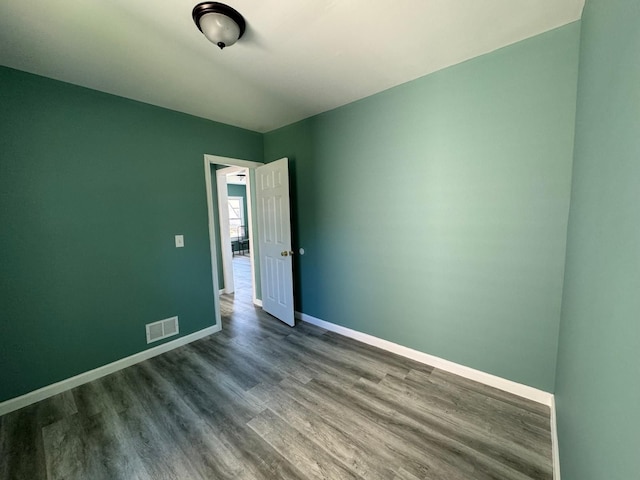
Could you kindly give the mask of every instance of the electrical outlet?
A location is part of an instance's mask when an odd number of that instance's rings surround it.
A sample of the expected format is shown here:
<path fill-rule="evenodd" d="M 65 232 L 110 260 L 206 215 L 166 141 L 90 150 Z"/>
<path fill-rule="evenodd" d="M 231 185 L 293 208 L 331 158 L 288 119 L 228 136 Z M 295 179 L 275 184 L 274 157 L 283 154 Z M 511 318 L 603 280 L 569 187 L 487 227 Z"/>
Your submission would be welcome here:
<path fill-rule="evenodd" d="M 176 248 L 179 248 L 184 247 L 184 236 L 182 235 L 175 235 L 175 244 Z"/>

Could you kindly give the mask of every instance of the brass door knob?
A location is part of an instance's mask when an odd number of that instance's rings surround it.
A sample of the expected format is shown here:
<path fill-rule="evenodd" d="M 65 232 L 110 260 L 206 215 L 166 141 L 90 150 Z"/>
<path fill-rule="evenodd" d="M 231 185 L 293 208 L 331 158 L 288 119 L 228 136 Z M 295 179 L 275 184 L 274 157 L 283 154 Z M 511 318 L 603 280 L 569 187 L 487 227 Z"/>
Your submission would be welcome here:
<path fill-rule="evenodd" d="M 289 252 L 287 251 L 283 251 L 280 253 L 282 254 L 280 255 L 285 257 L 289 255 Z"/>

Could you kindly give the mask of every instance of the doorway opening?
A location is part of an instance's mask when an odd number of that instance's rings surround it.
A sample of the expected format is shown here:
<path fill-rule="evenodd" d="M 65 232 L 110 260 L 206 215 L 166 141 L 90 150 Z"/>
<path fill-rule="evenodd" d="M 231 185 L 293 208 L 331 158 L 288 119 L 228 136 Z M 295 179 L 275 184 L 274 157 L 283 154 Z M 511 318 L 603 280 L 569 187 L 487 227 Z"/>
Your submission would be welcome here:
<path fill-rule="evenodd" d="M 217 189 L 219 213 L 219 224 L 222 253 L 222 264 L 224 287 L 220 293 L 234 295 L 234 302 L 250 304 L 255 300 L 255 284 L 254 280 L 255 268 L 252 259 L 252 250 L 255 250 L 253 239 L 254 232 L 250 173 L 248 167 L 230 166 L 216 169 Z"/>
<path fill-rule="evenodd" d="M 216 324 L 221 329 L 221 294 L 231 294 L 235 293 L 233 262 L 234 250 L 247 248 L 251 265 L 252 303 L 279 320 L 291 326 L 295 326 L 293 292 L 293 254 L 291 236 L 288 157 L 282 158 L 266 165 L 262 163 L 209 155 L 205 155 L 205 178 L 207 199 L 214 302 Z M 238 178 L 238 172 L 245 172 L 247 215 L 246 228 L 249 236 L 245 239 L 239 209 L 240 201 L 230 206 L 227 178 L 230 174 Z M 261 234 L 257 235 L 257 225 L 252 215 L 252 196 L 255 192 L 255 203 L 261 207 L 256 208 Z M 235 222 L 234 231 L 230 223 L 230 216 Z M 259 290 L 262 299 L 256 298 Z M 237 236 L 232 243 L 233 232 Z M 251 180 L 252 176 L 256 179 L 255 184 Z"/>
<path fill-rule="evenodd" d="M 251 178 L 256 167 L 263 165 L 263 163 L 205 154 L 204 159 L 212 274 L 214 297 L 215 323 L 218 328 L 222 328 L 221 317 L 221 302 L 220 295 L 233 298 L 230 294 L 234 294 L 238 285 L 242 291 L 243 301 L 250 305 L 263 306 L 259 297 L 256 279 L 256 268 L 259 261 L 253 235 L 257 235 L 252 212 L 252 185 Z M 235 229 L 231 230 L 230 217 L 235 218 L 235 211 L 230 216 L 229 194 L 226 175 L 233 174 L 238 182 L 242 177 L 237 173 L 244 174 L 246 214 L 243 205 L 244 225 L 238 225 L 238 220 L 233 220 Z M 245 252 L 237 259 L 239 274 L 234 274 L 234 258 L 243 246 Z M 229 306 L 229 301 L 225 299 L 225 311 Z M 236 234 L 232 244 L 232 233 Z M 238 201 L 232 205 L 238 206 Z"/>

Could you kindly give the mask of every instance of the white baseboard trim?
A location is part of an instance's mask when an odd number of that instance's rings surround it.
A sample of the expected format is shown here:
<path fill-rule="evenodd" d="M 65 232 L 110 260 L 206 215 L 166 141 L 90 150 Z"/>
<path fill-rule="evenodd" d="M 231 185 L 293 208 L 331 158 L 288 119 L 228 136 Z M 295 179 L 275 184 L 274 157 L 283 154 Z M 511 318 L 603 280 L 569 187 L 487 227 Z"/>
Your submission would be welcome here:
<path fill-rule="evenodd" d="M 551 407 L 553 398 L 553 394 L 497 376 L 459 364 L 422 352 L 364 333 L 319 319 L 300 312 L 296 312 L 296 318 L 306 322 L 382 349 L 440 369 L 487 385 Z"/>
<path fill-rule="evenodd" d="M 33 391 L 18 397 L 13 398 L 0 403 L 0 416 L 11 412 L 84 384 L 143 361 L 205 337 L 221 330 L 221 325 L 214 325 L 155 347 L 143 351 L 108 364 Z"/>
<path fill-rule="evenodd" d="M 259 306 L 257 307 L 262 307 L 263 305 L 263 304 L 262 300 L 258 299 L 254 299 L 253 301 L 254 305 Z"/>
<path fill-rule="evenodd" d="M 221 295 L 225 294 L 225 289 L 220 289 L 219 291 L 219 295 Z"/>
<path fill-rule="evenodd" d="M 553 473 L 553 480 L 560 480 L 561 476 L 558 438 L 557 423 L 556 407 L 555 400 L 555 396 L 552 396 L 551 404 L 550 408 L 551 412 L 551 427 L 552 449 Z"/>

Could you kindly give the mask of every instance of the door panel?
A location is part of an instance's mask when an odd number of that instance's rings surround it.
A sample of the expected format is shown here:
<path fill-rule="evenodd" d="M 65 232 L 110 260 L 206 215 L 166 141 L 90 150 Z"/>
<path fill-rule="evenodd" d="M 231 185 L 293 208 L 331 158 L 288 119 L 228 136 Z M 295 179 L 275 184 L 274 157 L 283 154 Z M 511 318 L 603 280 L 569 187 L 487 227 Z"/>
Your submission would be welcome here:
<path fill-rule="evenodd" d="M 291 240 L 288 168 L 288 159 L 284 158 L 255 169 L 256 171 L 256 191 L 258 207 L 258 223 L 262 292 L 263 309 L 289 325 L 294 325 L 292 250 Z"/>

